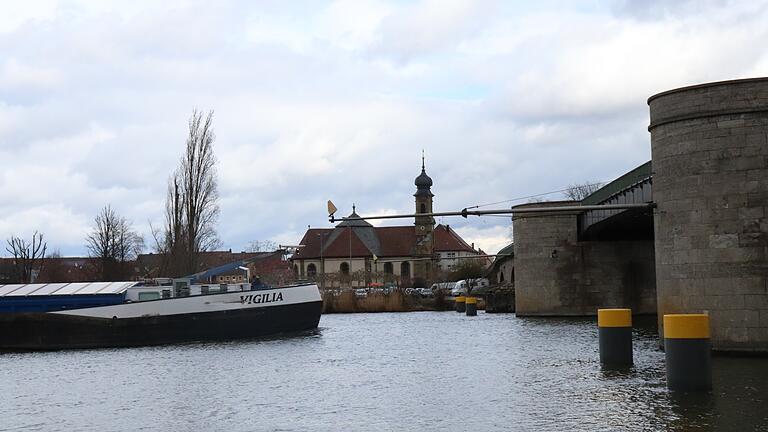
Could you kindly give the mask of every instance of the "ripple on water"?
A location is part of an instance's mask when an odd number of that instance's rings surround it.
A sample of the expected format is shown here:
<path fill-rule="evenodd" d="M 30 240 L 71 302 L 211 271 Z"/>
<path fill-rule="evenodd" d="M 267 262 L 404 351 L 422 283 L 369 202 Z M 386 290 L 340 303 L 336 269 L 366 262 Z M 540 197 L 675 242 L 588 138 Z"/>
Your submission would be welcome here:
<path fill-rule="evenodd" d="M 640 328 L 635 335 L 635 367 L 621 371 L 601 369 L 597 357 L 597 332 L 593 319 L 523 319 L 510 315 L 480 315 L 472 319 L 456 313 L 425 312 L 404 314 L 359 314 L 323 316 L 319 330 L 295 336 L 238 342 L 194 344 L 128 349 L 112 349 L 0 355 L 0 430 L 186 430 L 191 431 L 216 430 L 239 431 L 262 430 L 546 430 L 559 431 L 598 430 L 768 430 L 768 359 L 713 359 L 714 393 L 690 396 L 670 394 L 666 388 L 663 353 L 658 351 L 655 328 Z"/>

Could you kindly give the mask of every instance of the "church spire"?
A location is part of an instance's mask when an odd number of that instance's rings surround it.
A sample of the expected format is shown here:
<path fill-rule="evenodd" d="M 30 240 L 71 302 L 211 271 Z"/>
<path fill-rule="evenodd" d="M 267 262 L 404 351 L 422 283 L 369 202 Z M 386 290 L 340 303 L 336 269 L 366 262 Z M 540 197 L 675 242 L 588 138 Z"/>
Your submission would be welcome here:
<path fill-rule="evenodd" d="M 427 196 L 425 195 L 433 196 L 430 189 L 433 184 L 432 180 L 427 174 L 425 170 L 425 158 L 423 153 L 422 155 L 422 170 L 419 176 L 415 179 L 414 183 L 417 188 L 416 196 Z"/>
<path fill-rule="evenodd" d="M 421 259 L 414 262 L 414 280 L 420 281 L 415 283 L 426 284 L 431 279 L 432 267 L 434 256 L 433 234 L 435 225 L 435 221 L 433 217 L 427 215 L 433 213 L 433 194 L 430 189 L 433 184 L 432 179 L 427 175 L 425 167 L 425 159 L 424 150 L 422 150 L 422 169 L 420 174 L 414 181 L 417 190 L 414 195 L 415 199 L 415 212 L 414 225 L 417 243 L 414 249 L 415 255 Z"/>

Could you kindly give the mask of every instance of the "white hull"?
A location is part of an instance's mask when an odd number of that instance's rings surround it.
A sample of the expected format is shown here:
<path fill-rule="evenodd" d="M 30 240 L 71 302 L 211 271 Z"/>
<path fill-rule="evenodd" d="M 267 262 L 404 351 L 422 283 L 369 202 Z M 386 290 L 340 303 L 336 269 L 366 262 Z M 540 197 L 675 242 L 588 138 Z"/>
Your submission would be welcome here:
<path fill-rule="evenodd" d="M 154 316 L 162 316 L 195 313 L 214 312 L 288 305 L 321 301 L 320 293 L 316 285 L 302 285 L 277 289 L 234 292 L 175 298 L 97 307 L 51 312 L 57 314 L 99 318 L 132 318 Z"/>

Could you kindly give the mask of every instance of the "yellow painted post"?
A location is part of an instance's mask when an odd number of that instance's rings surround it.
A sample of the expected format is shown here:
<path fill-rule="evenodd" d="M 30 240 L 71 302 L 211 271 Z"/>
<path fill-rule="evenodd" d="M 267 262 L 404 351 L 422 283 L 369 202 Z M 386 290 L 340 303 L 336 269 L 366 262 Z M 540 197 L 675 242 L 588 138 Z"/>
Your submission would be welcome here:
<path fill-rule="evenodd" d="M 466 311 L 466 315 L 469 316 L 476 316 L 477 314 L 477 298 L 475 297 L 469 296 L 465 298 Z"/>
<path fill-rule="evenodd" d="M 632 316 L 631 309 L 598 309 L 598 322 L 599 352 L 601 364 L 608 366 L 631 366 L 633 362 L 632 331 Z"/>
<path fill-rule="evenodd" d="M 670 390 L 691 391 L 704 391 L 712 389 L 711 363 L 710 323 L 708 314 L 669 314 L 663 316 L 665 353 L 667 376 L 667 385 Z"/>
<path fill-rule="evenodd" d="M 465 301 L 467 299 L 463 296 L 457 296 L 455 299 L 455 308 L 456 312 L 465 312 L 466 308 L 466 306 Z"/>

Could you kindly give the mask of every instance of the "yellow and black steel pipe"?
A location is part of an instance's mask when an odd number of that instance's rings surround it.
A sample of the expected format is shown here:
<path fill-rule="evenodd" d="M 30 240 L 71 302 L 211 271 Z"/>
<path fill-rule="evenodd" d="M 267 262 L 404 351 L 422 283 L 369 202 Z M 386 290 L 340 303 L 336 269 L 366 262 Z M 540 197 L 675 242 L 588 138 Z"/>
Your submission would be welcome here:
<path fill-rule="evenodd" d="M 455 297 L 455 308 L 456 312 L 461 312 L 461 313 L 465 312 L 466 308 L 466 297 L 464 296 L 459 296 Z"/>
<path fill-rule="evenodd" d="M 477 314 L 477 298 L 472 296 L 467 296 L 465 299 L 466 316 L 476 316 Z"/>
<path fill-rule="evenodd" d="M 670 390 L 689 391 L 704 391 L 712 389 L 711 364 L 711 350 L 709 314 L 668 314 L 663 316 L 665 354 L 667 375 L 667 385 Z"/>
<path fill-rule="evenodd" d="M 600 361 L 602 365 L 609 366 L 631 366 L 633 362 L 632 331 L 632 314 L 631 309 L 598 309 L 598 329 Z"/>

